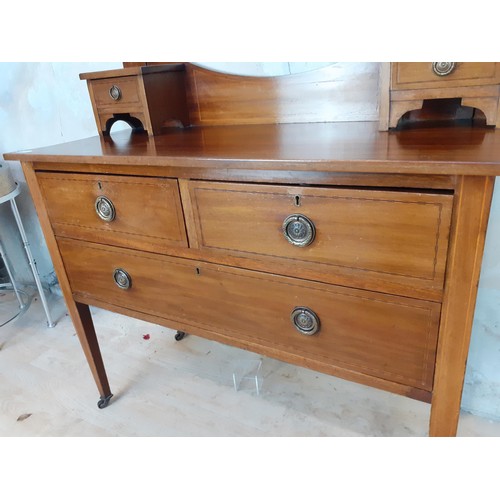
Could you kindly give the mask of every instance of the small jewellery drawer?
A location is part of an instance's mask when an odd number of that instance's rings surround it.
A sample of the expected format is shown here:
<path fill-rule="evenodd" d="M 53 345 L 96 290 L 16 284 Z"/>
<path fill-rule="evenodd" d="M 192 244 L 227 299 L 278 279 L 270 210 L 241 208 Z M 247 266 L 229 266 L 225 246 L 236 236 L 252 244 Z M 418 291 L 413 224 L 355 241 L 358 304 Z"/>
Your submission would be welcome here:
<path fill-rule="evenodd" d="M 164 132 L 164 128 L 187 126 L 190 122 L 186 99 L 185 64 L 170 63 L 163 65 L 126 67 L 121 69 L 80 74 L 80 79 L 87 80 L 89 93 L 98 129 L 101 135 L 110 135 L 113 124 L 117 121 L 122 120 L 135 129 L 144 129 L 150 135 L 158 135 Z"/>
<path fill-rule="evenodd" d="M 137 77 L 133 76 L 127 77 L 103 79 L 96 80 L 91 82 L 94 101 L 100 110 L 111 108 L 119 112 L 120 108 L 125 108 L 125 111 L 130 111 L 132 105 L 140 105 L 139 88 L 139 81 Z"/>
<path fill-rule="evenodd" d="M 258 262 L 266 262 L 272 267 L 263 270 L 322 281 L 435 300 L 439 300 L 442 293 L 452 202 L 452 195 L 364 189 L 320 188 L 235 184 L 194 181 L 189 183 L 188 196 L 192 214 L 190 242 L 205 253 L 242 257 Z"/>
<path fill-rule="evenodd" d="M 188 329 L 190 325 L 202 331 L 216 333 L 234 341 L 244 341 L 281 352 L 404 385 L 430 391 L 432 386 L 440 305 L 436 303 L 346 288 L 201 262 L 163 256 L 58 238 L 59 246 L 75 299 L 82 302 L 95 300 L 170 320 L 175 327 L 179 324 Z"/>
<path fill-rule="evenodd" d="M 500 65 L 494 62 L 413 62 L 409 63 L 405 62 L 392 63 L 392 77 L 391 88 L 395 90 L 414 89 L 449 87 L 457 87 L 494 84 L 500 83 Z"/>
<path fill-rule="evenodd" d="M 41 172 L 37 174 L 40 186 L 43 191 L 50 220 L 55 234 L 90 241 L 139 249 L 161 252 L 172 246 L 187 246 L 187 242 L 177 181 L 170 179 L 104 175 L 64 174 Z"/>

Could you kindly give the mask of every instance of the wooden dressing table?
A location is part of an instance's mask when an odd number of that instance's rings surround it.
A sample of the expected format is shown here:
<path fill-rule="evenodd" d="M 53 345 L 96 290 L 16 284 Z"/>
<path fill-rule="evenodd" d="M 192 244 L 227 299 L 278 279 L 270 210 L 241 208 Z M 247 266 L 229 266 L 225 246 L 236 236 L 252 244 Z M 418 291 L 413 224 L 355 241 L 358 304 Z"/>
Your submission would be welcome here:
<path fill-rule="evenodd" d="M 107 406 L 111 394 L 88 305 L 92 305 L 249 350 L 329 374 L 431 403 L 430 436 L 455 436 L 494 177 L 500 174 L 500 132 L 490 128 L 460 127 L 379 132 L 377 122 L 332 123 L 328 121 L 328 93 L 336 85 L 323 70 L 295 76 L 260 79 L 220 74 L 186 65 L 186 91 L 191 127 L 167 129 L 158 136 L 126 131 L 35 150 L 4 155 L 5 159 L 21 161 L 67 305 L 101 397 L 99 407 Z"/>

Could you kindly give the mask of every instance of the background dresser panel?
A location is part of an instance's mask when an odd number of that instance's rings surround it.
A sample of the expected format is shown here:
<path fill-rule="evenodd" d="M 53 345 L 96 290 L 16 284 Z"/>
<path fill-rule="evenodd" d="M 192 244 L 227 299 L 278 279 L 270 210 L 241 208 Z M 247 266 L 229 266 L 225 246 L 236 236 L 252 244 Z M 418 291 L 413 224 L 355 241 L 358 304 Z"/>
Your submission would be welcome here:
<path fill-rule="evenodd" d="M 430 391 L 432 386 L 440 304 L 327 285 L 234 268 L 107 247 L 59 238 L 59 246 L 74 295 L 80 299 L 85 296 L 189 325 L 194 325 L 209 331 L 226 333 L 229 337 L 248 339 L 265 346 L 325 362 L 379 378 Z M 319 318 L 319 331 L 312 335 L 301 334 L 292 323 L 291 315 L 296 307 L 309 307 Z M 128 289 L 122 289 L 113 281 L 116 268 L 126 272 L 129 278 Z"/>
<path fill-rule="evenodd" d="M 123 176 L 74 174 L 62 174 L 39 172 L 37 176 L 47 201 L 47 207 L 52 226 L 55 234 L 80 239 L 139 249 L 162 252 L 173 246 L 187 246 L 187 243 L 177 181 L 170 179 Z M 114 210 L 115 214 L 110 221 L 103 220 L 97 213 L 96 202 L 102 197 L 106 198 L 101 202 L 101 211 L 105 216 L 108 210 Z"/>
<path fill-rule="evenodd" d="M 191 244 L 206 252 L 234 255 L 273 262 L 287 263 L 290 267 L 288 272 L 296 276 L 343 284 L 366 287 L 371 289 L 439 300 L 442 291 L 452 202 L 452 195 L 365 189 L 316 188 L 201 182 L 189 182 L 189 189 L 182 191 L 184 204 L 193 207 L 185 213 L 193 215 L 189 223 Z M 308 246 L 298 246 L 288 241 L 283 232 L 283 222 L 292 215 L 305 216 L 314 227 L 315 234 Z"/>
<path fill-rule="evenodd" d="M 186 64 L 187 78 L 188 100 L 192 125 L 226 125 L 241 124 L 326 122 L 363 119 L 373 111 L 364 105 L 369 98 L 366 94 L 372 74 L 369 66 L 360 68 L 364 78 L 355 77 L 348 80 L 349 65 L 336 64 L 298 74 L 278 77 L 265 77 L 253 78 L 216 72 L 191 64 Z"/>

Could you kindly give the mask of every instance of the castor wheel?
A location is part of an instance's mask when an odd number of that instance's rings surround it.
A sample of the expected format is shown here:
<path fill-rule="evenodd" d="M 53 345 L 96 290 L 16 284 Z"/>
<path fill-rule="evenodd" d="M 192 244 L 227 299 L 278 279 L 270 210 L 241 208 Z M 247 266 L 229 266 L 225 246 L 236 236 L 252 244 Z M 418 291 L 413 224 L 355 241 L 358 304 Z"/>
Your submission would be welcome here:
<path fill-rule="evenodd" d="M 112 394 L 108 395 L 110 396 L 105 397 L 101 397 L 98 402 L 97 405 L 99 409 L 103 409 L 107 407 L 111 398 L 114 395 Z"/>
<path fill-rule="evenodd" d="M 175 335 L 175 340 L 178 341 L 182 340 L 187 334 L 185 332 L 181 331 L 177 331 L 177 333 Z"/>

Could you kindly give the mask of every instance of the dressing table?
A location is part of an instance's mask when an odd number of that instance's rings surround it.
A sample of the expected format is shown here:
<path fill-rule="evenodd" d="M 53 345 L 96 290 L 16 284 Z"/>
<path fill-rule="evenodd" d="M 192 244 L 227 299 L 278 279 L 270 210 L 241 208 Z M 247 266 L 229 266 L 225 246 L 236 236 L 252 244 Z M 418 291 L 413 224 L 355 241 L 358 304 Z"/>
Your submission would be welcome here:
<path fill-rule="evenodd" d="M 36 150 L 3 155 L 8 160 L 21 161 L 69 311 L 100 394 L 99 407 L 104 409 L 112 396 L 89 308 L 95 306 L 245 349 L 431 404 L 429 435 L 455 436 L 494 179 L 500 172 L 500 132 L 492 128 L 456 127 L 379 131 L 377 122 L 332 122 L 329 96 L 333 83 L 328 68 L 286 77 L 258 78 L 221 74 L 187 64 L 175 67 L 176 83 L 182 70 L 185 89 L 184 107 L 169 106 L 184 117 L 164 116 L 166 125 L 160 132 L 125 131 L 108 134 L 104 123 L 99 136 Z"/>

